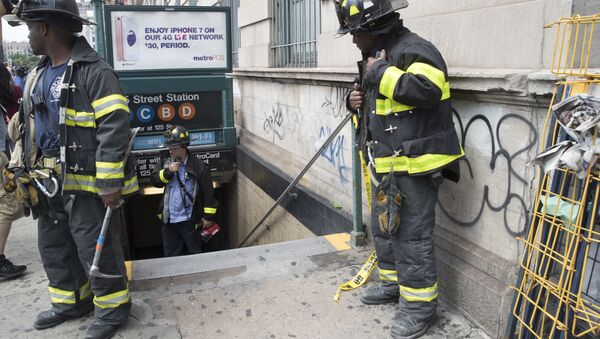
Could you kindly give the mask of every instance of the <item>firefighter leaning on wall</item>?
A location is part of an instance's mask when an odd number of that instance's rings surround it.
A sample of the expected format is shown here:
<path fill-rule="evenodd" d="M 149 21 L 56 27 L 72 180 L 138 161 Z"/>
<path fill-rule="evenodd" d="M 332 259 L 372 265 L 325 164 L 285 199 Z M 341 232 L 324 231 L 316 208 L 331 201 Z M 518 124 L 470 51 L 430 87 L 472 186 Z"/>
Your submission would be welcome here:
<path fill-rule="evenodd" d="M 415 338 L 424 334 L 435 319 L 438 292 L 436 259 L 432 240 L 435 223 L 435 208 L 439 187 L 444 177 L 458 182 L 459 173 L 457 160 L 464 156 L 452 120 L 449 85 L 446 64 L 439 52 L 432 44 L 406 29 L 395 10 L 409 6 L 407 1 L 375 0 L 336 0 L 336 10 L 340 24 L 339 34 L 351 33 L 354 43 L 361 50 L 363 59 L 359 64 L 362 81 L 356 83 L 347 98 L 347 107 L 358 115 L 358 143 L 365 159 L 369 163 L 374 183 L 371 224 L 378 260 L 378 268 L 381 284 L 367 289 L 360 299 L 366 304 L 400 303 L 391 332 L 392 338 Z"/>
<path fill-rule="evenodd" d="M 108 338 L 127 320 L 131 307 L 130 296 L 118 231 L 112 227 L 107 234 L 99 266 L 103 274 L 121 275 L 118 279 L 89 276 L 81 263 L 92 263 L 106 207 L 119 208 L 122 197 L 137 192 L 138 186 L 133 160 L 124 161 L 129 139 L 129 109 L 115 73 L 97 54 L 83 37 L 75 36 L 89 22 L 79 16 L 76 0 L 37 1 L 23 0 L 15 10 L 18 18 L 26 23 L 29 29 L 29 41 L 34 54 L 44 56 L 28 77 L 18 118 L 21 134 L 12 157 L 13 172 L 4 171 L 4 176 L 10 178 L 15 186 L 25 188 L 17 191 L 24 203 L 38 220 L 38 244 L 42 260 L 49 282 L 51 309 L 40 313 L 33 324 L 39 330 L 55 326 L 70 319 L 84 316 L 93 311 L 94 318 L 86 333 L 85 338 Z M 39 178 L 39 185 L 33 179 L 35 174 L 44 172 L 54 180 Z M 54 198 L 49 191 L 60 188 Z"/>
<path fill-rule="evenodd" d="M 164 147 L 169 149 L 170 159 L 161 159 L 161 163 L 157 166 L 151 177 L 152 184 L 157 187 L 165 187 L 163 198 L 160 204 L 158 214 L 163 224 L 163 247 L 165 256 L 176 256 L 184 254 L 184 244 L 190 254 L 201 253 L 200 229 L 212 227 L 217 209 L 218 203 L 215 197 L 210 171 L 203 161 L 191 155 L 188 150 L 190 143 L 190 134 L 183 126 L 173 126 L 164 133 L 165 141 Z"/>

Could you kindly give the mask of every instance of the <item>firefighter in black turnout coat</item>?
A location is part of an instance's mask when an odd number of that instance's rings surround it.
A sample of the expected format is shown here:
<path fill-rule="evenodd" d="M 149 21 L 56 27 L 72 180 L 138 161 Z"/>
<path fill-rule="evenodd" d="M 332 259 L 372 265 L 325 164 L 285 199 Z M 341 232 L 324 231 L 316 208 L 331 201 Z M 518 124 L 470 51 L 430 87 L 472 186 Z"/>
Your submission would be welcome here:
<path fill-rule="evenodd" d="M 203 228 L 210 228 L 213 224 L 218 204 L 215 197 L 210 171 L 203 161 L 191 155 L 188 150 L 190 143 L 190 134 L 184 127 L 175 126 L 164 132 L 165 142 L 164 146 L 169 148 L 170 157 L 162 160 L 153 173 L 151 179 L 154 186 L 159 187 L 165 187 L 163 198 L 160 205 L 158 214 L 163 223 L 163 247 L 165 256 L 176 256 L 184 254 L 184 244 L 190 254 L 201 253 L 201 243 L 199 239 L 199 231 Z"/>
<path fill-rule="evenodd" d="M 457 182 L 459 177 L 458 160 L 464 156 L 453 124 L 450 100 L 450 89 L 446 64 L 438 50 L 430 43 L 407 29 L 395 11 L 408 6 L 407 0 L 336 0 L 336 11 L 340 24 L 339 34 L 351 33 L 355 45 L 361 50 L 363 58 L 359 63 L 361 81 L 356 83 L 347 98 L 347 107 L 358 115 L 359 127 L 357 138 L 364 158 L 369 165 L 374 186 L 371 219 L 372 232 L 377 254 L 380 285 L 368 288 L 360 298 L 364 304 L 400 303 L 390 335 L 394 338 L 415 338 L 424 334 L 435 319 L 438 291 L 436 259 L 434 253 L 433 236 L 438 188 L 444 177 Z"/>
<path fill-rule="evenodd" d="M 92 263 L 106 208 L 118 209 L 123 197 L 138 192 L 138 184 L 132 157 L 126 161 L 129 135 L 129 109 L 116 75 L 109 65 L 100 59 L 84 38 L 77 35 L 89 22 L 79 16 L 76 0 L 56 0 L 50 1 L 22 0 L 15 7 L 16 16 L 27 24 L 32 53 L 44 56 L 28 76 L 18 117 L 21 134 L 12 156 L 22 172 L 32 176 L 41 173 L 47 175 L 29 182 L 29 197 L 22 200 L 38 219 L 38 244 L 43 265 L 48 278 L 51 309 L 41 312 L 34 321 L 34 328 L 41 330 L 55 326 L 70 319 L 84 316 L 93 311 L 95 317 L 84 338 L 109 338 L 128 318 L 131 307 L 130 294 L 118 230 L 112 226 L 107 233 L 99 266 L 103 274 L 117 276 L 113 278 L 90 276 L 82 263 Z"/>

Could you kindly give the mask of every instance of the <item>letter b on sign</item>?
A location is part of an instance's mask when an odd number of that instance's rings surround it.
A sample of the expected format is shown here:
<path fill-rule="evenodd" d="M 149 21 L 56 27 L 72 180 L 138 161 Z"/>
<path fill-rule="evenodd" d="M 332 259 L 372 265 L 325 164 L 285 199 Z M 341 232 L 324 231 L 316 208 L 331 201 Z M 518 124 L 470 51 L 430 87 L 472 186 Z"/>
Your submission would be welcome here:
<path fill-rule="evenodd" d="M 179 106 L 178 111 L 179 117 L 184 120 L 191 120 L 195 117 L 196 113 L 196 111 L 195 106 L 191 103 L 187 102 L 189 103 L 183 103 Z"/>
<path fill-rule="evenodd" d="M 158 114 L 159 118 L 163 121 L 171 121 L 175 116 L 175 112 L 176 114 L 175 108 L 170 104 L 164 104 L 160 106 L 159 105 Z"/>

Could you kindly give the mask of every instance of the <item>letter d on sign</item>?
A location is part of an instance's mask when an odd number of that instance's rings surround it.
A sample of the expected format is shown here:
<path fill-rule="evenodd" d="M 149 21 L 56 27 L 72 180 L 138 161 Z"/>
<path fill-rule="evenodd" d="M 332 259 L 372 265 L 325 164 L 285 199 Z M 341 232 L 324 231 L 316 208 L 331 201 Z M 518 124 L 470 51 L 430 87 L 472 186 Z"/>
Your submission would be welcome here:
<path fill-rule="evenodd" d="M 182 103 L 179 107 L 178 109 L 179 117 L 184 120 L 192 120 L 195 116 L 196 115 L 196 111 L 195 106 L 191 103 Z"/>

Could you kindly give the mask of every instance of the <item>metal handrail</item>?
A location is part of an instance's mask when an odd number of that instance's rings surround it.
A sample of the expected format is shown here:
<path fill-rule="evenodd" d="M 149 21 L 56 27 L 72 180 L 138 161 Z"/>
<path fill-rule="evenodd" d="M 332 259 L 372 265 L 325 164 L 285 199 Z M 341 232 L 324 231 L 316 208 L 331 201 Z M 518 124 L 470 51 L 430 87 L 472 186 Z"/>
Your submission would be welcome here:
<path fill-rule="evenodd" d="M 351 118 L 353 114 L 349 112 L 346 116 L 319 149 L 304 168 L 288 186 L 280 196 L 269 210 L 244 239 L 238 247 L 242 247 L 271 214 L 275 209 L 276 207 L 280 205 L 283 200 L 291 190 L 295 186 L 314 163 L 321 155 L 325 149 L 333 140 Z"/>

